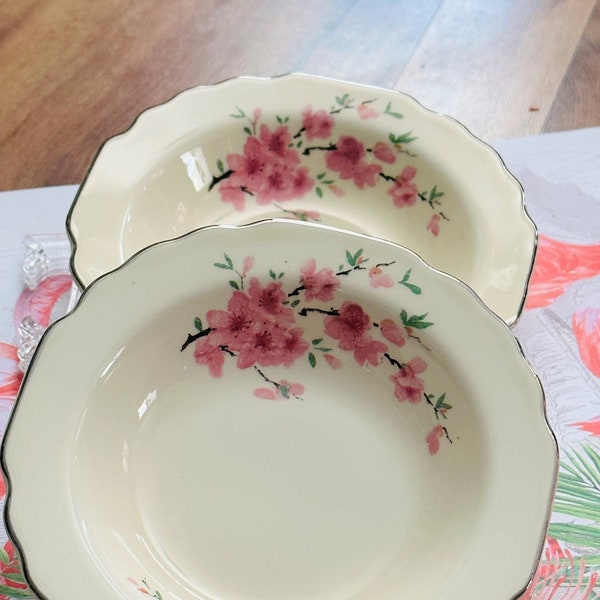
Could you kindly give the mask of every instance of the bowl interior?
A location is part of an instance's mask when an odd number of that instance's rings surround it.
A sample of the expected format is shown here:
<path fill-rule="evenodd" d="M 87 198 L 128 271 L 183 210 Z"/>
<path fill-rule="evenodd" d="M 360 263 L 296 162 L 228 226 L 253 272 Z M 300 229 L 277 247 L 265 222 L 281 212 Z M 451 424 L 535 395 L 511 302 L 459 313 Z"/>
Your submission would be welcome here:
<path fill-rule="evenodd" d="M 215 86 L 188 90 L 164 105 L 145 111 L 129 131 L 108 141 L 98 155 L 74 203 L 67 225 L 74 241 L 73 272 L 84 286 L 146 246 L 210 224 L 244 224 L 267 218 L 288 218 L 322 223 L 394 241 L 414 250 L 428 263 L 465 281 L 504 319 L 511 322 L 520 311 L 535 247 L 535 230 L 524 210 L 522 190 L 495 152 L 452 119 L 429 112 L 411 98 L 394 92 L 307 76 L 295 75 L 269 80 L 240 78 Z"/>
<path fill-rule="evenodd" d="M 99 600 L 115 594 L 134 600 L 143 588 L 164 598 L 392 599 L 401 594 L 416 600 L 475 600 L 499 568 L 503 574 L 487 595 L 492 600 L 515 597 L 524 587 L 540 549 L 556 464 L 556 446 L 544 419 L 542 390 L 507 327 L 463 284 L 428 267 L 413 253 L 394 244 L 335 229 L 289 221 L 270 221 L 243 227 L 211 227 L 148 249 L 89 287 L 74 312 L 46 333 L 30 369 L 6 437 L 4 461 L 10 481 L 9 524 L 27 560 L 29 576 L 43 596 Z M 59 539 L 66 552 L 48 554 L 44 540 Z M 64 582 L 65 556 L 73 576 Z"/>
<path fill-rule="evenodd" d="M 301 598 L 394 597 L 401 588 L 413 598 L 428 598 L 440 581 L 426 581 L 433 560 L 439 577 L 449 577 L 468 553 L 485 496 L 481 489 L 484 452 L 476 412 L 444 361 L 412 339 L 388 352 L 397 361 L 425 360 L 428 368 L 418 376 L 426 390 L 452 398 L 452 418 L 447 430 L 454 443 L 436 433 L 434 443 L 444 446 L 432 454 L 426 440 L 438 422 L 419 394 L 417 405 L 395 398 L 392 376 L 400 371 L 392 364 L 363 368 L 324 333 L 323 315 L 315 314 L 301 320 L 304 339 L 333 347 L 331 353 L 314 350 L 315 366 L 303 355 L 291 367 L 269 366 L 237 367 L 237 359 L 227 355 L 221 378 L 211 376 L 208 366 L 196 364 L 193 345 L 179 351 L 195 318 L 209 309 L 225 310 L 232 293 L 224 281 L 191 300 L 151 316 L 117 356 L 110 358 L 98 383 L 92 387 L 79 430 L 71 492 L 91 551 L 106 570 L 121 578 L 147 576 L 159 590 L 181 589 L 182 598 Z M 376 298 L 351 290 L 336 301 L 358 303 L 374 321 L 390 316 L 390 306 Z M 297 272 L 277 281 L 290 292 L 298 285 Z M 325 359 L 326 354 L 342 362 L 333 369 Z M 270 381 L 289 387 L 282 393 Z"/>

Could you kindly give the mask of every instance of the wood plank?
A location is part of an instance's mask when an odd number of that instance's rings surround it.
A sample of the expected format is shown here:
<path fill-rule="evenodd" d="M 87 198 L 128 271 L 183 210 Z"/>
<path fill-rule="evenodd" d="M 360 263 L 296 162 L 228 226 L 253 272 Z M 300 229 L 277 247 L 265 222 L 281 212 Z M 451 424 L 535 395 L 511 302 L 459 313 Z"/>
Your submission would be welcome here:
<path fill-rule="evenodd" d="M 594 97 L 598 97 L 597 22 L 598 7 L 586 28 L 595 0 L 580 0 L 568 3 L 555 0 L 424 0 L 417 2 L 390 0 L 304 0 L 300 3 L 275 0 L 163 0 L 83 2 L 79 0 L 17 0 L 0 3 L 0 190 L 80 182 L 98 147 L 105 139 L 126 129 L 140 112 L 191 86 L 212 83 L 241 74 L 269 76 L 297 70 L 409 91 L 429 107 L 454 115 L 486 139 L 519 135 L 597 121 Z"/>
<path fill-rule="evenodd" d="M 314 0 L 282 5 L 276 0 L 236 0 L 232 2 L 175 0 L 168 3 L 157 0 L 134 3 L 112 0 L 99 3 L 82 3 L 77 0 L 45 1 L 29 4 L 7 16 L 11 33 L 0 38 L 0 48 L 3 58 L 2 77 L 5 82 L 0 117 L 0 164 L 4 165 L 0 178 L 0 189 L 6 189 L 80 182 L 99 145 L 107 138 L 126 129 L 142 110 L 166 100 L 178 92 L 195 85 L 211 83 L 240 74 L 272 75 L 288 71 L 292 62 L 300 56 L 307 55 L 319 38 L 319 22 L 326 19 L 332 4 Z"/>
<path fill-rule="evenodd" d="M 440 7 L 442 0 L 421 0 L 417 2 L 400 2 L 396 0 L 359 0 L 350 7 L 348 2 L 342 2 L 342 11 L 337 10 L 331 15 L 336 21 L 325 24 L 317 44 L 308 59 L 296 63 L 297 70 L 309 73 L 388 88 L 392 87 L 416 48 L 421 38 Z"/>
<path fill-rule="evenodd" d="M 449 114 L 460 120 L 476 134 L 486 140 L 540 133 L 553 101 L 595 4 L 595 0 L 579 0 L 575 2 L 551 2 L 543 0 L 515 0 L 485 3 L 475 0 L 460 2 L 445 2 L 423 38 L 416 52 L 396 83 L 395 88 L 412 94 L 427 106 L 437 111 Z"/>
<path fill-rule="evenodd" d="M 556 131 L 574 129 L 595 125 L 600 126 L 600 0 L 596 4 L 588 22 L 567 73 L 559 89 L 554 103 L 543 126 L 543 131 Z"/>

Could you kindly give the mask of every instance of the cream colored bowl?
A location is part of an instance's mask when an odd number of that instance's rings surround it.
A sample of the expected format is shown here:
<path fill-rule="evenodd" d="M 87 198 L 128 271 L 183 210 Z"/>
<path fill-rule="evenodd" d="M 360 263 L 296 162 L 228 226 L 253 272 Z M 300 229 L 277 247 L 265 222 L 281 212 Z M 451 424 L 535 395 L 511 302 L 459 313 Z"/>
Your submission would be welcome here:
<path fill-rule="evenodd" d="M 429 111 L 405 94 L 304 75 L 291 75 L 273 79 L 239 78 L 216 85 L 188 90 L 165 104 L 144 112 L 127 132 L 108 141 L 99 152 L 75 200 L 67 223 L 73 244 L 72 270 L 83 288 L 104 273 L 115 268 L 135 252 L 155 242 L 175 237 L 198 227 L 213 224 L 240 224 L 266 218 L 281 217 L 315 221 L 395 241 L 412 249 L 433 266 L 466 281 L 505 321 L 514 322 L 521 310 L 535 250 L 536 232 L 524 209 L 522 189 L 493 150 L 452 119 Z"/>
<path fill-rule="evenodd" d="M 506 325 L 461 283 L 426 266 L 416 255 L 394 244 L 338 230 L 288 221 L 273 221 L 240 228 L 212 227 L 148 249 L 87 288 L 74 312 L 48 330 L 29 369 L 4 442 L 3 464 L 9 480 L 8 527 L 23 554 L 29 580 L 43 598 L 67 600 L 139 600 L 149 593 L 162 600 L 396 600 L 506 600 L 517 596 L 528 582 L 541 549 L 555 478 L 557 447 L 545 419 L 542 389 Z"/>

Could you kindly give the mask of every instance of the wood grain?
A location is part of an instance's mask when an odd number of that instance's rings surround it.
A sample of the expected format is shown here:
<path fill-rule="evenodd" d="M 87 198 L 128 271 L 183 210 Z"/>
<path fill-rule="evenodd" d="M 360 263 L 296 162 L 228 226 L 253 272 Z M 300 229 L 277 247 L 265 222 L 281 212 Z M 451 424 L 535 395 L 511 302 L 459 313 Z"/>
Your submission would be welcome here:
<path fill-rule="evenodd" d="M 566 128 L 600 124 L 598 116 L 598 0 L 504 0 L 500 2 L 478 0 L 304 0 L 300 3 L 277 0 L 163 0 L 82 2 L 78 0 L 5 0 L 0 6 L 0 190 L 80 182 L 103 140 L 126 129 L 142 110 L 165 101 L 182 90 L 196 85 L 213 83 L 241 74 L 268 76 L 296 70 L 408 91 L 428 106 L 459 118 L 485 139 L 514 136 Z"/>
<path fill-rule="evenodd" d="M 544 132 L 582 128 L 592 124 L 600 125 L 600 2 L 597 2 L 588 22 L 571 63 L 567 71 L 551 108 L 542 129 Z"/>
<path fill-rule="evenodd" d="M 458 118 L 479 136 L 488 139 L 534 134 L 541 130 L 594 7 L 595 0 L 579 0 L 575 2 L 549 2 L 545 0 L 521 0 L 483 3 L 477 0 L 462 2 L 445 2 L 410 61 L 403 70 L 394 87 L 411 93 L 427 106 Z"/>

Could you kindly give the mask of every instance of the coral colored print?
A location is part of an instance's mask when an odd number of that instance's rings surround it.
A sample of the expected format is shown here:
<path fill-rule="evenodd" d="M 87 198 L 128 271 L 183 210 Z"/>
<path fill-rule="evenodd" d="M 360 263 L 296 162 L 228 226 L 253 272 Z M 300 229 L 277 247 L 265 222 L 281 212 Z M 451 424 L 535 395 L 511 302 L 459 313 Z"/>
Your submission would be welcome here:
<path fill-rule="evenodd" d="M 534 576 L 521 600 L 596 600 L 598 596 L 595 590 L 598 579 L 598 571 L 593 571 L 586 577 L 586 562 L 584 556 L 576 560 L 568 548 L 563 548 L 557 540 L 549 537 L 546 542 L 543 557 Z M 565 595 L 565 586 L 569 588 Z"/>
<path fill-rule="evenodd" d="M 270 269 L 268 280 L 251 274 L 255 266 L 253 257 L 245 257 L 240 267 L 227 253 L 213 265 L 228 275 L 224 281 L 231 291 L 225 307 L 207 309 L 205 315 L 194 319 L 195 333 L 189 333 L 181 348 L 182 352 L 192 345 L 195 362 L 208 370 L 209 375 L 216 378 L 224 377 L 227 363 L 233 362 L 238 369 L 251 370 L 263 384 L 253 390 L 254 397 L 264 400 L 304 400 L 304 395 L 310 392 L 309 386 L 297 381 L 271 376 L 272 368 L 288 368 L 302 360 L 314 369 L 321 363 L 332 369 L 341 369 L 345 364 L 340 357 L 347 356 L 351 362 L 346 365 L 384 369 L 390 382 L 390 397 L 410 405 L 420 404 L 430 411 L 436 424 L 424 438 L 430 454 L 437 454 L 443 440 L 452 443 L 447 427 L 438 428 L 439 421 L 446 419 L 452 406 L 446 402 L 445 392 L 437 396 L 426 392 L 426 382 L 421 375 L 428 367 L 425 357 L 419 355 L 399 356 L 398 351 L 407 354 L 407 340 L 417 339 L 421 352 L 428 350 L 414 332 L 433 326 L 433 322 L 426 320 L 427 314 L 410 315 L 403 309 L 396 317 L 389 315 L 375 321 L 359 302 L 337 299 L 347 278 L 362 276 L 371 286 L 385 290 L 395 286 L 407 293 L 421 295 L 422 289 L 411 281 L 411 269 L 399 272 L 394 262 L 380 262 L 369 269 L 369 260 L 360 249 L 354 252 L 345 251 L 345 259 L 336 269 L 318 264 L 314 257 L 307 258 L 300 266 L 297 274 L 291 277 L 276 269 Z M 319 332 L 318 337 L 307 335 L 308 331 Z"/>
<path fill-rule="evenodd" d="M 9 539 L 0 550 L 0 600 L 7 600 L 11 598 L 33 598 L 33 594 L 27 585 L 22 574 L 22 569 L 13 545 Z"/>
<path fill-rule="evenodd" d="M 62 274 L 47 277 L 33 290 L 26 289 L 22 292 L 15 306 L 14 313 L 14 321 L 16 329 L 23 318 L 29 315 L 38 324 L 46 328 L 50 323 L 52 312 L 56 304 L 65 294 L 69 293 L 72 287 L 73 281 L 71 275 Z"/>
<path fill-rule="evenodd" d="M 270 205 L 290 217 L 304 220 L 321 221 L 320 210 L 291 209 L 281 205 L 287 202 L 306 198 L 343 197 L 348 191 L 370 191 L 384 202 L 390 201 L 398 208 L 426 204 L 433 210 L 432 216 L 423 221 L 423 229 L 436 238 L 440 235 L 442 222 L 450 219 L 441 211 L 441 199 L 445 194 L 435 186 L 430 190 L 419 190 L 417 167 L 407 161 L 418 156 L 406 148 L 418 139 L 411 131 L 399 133 L 392 130 L 381 139 L 367 141 L 358 136 L 341 133 L 338 123 L 342 113 L 352 113 L 361 120 L 381 119 L 393 126 L 404 117 L 401 113 L 394 111 L 390 101 L 384 107 L 375 97 L 358 101 L 347 94 L 335 97 L 335 101 L 329 108 L 308 106 L 298 115 L 278 116 L 266 123 L 261 108 L 248 112 L 239 107 L 229 116 L 241 122 L 245 137 L 244 145 L 216 161 L 216 170 L 207 189 L 216 188 L 223 202 L 230 204 L 237 211 L 246 211 L 248 202 L 263 206 Z M 370 195 L 365 201 L 371 202 L 374 196 Z"/>
<path fill-rule="evenodd" d="M 572 326 L 578 346 L 581 359 L 586 366 L 595 376 L 600 378 L 600 308 L 595 308 L 589 307 L 577 311 L 573 314 L 572 321 Z"/>
<path fill-rule="evenodd" d="M 593 419 L 586 421 L 578 422 L 571 424 L 576 427 L 582 430 L 587 432 L 594 436 L 600 437 L 600 416 Z"/>
<path fill-rule="evenodd" d="M 23 378 L 23 374 L 19 368 L 19 359 L 17 353 L 17 347 L 0 341 L 0 400 L 14 401 L 17 395 Z"/>
<path fill-rule="evenodd" d="M 600 244 L 592 245 L 583 245 L 571 244 L 555 240 L 546 236 L 539 235 L 538 248 L 525 306 L 529 309 L 545 307 L 550 305 L 552 301 L 562 294 L 571 283 L 579 280 L 593 277 L 600 274 Z"/>

